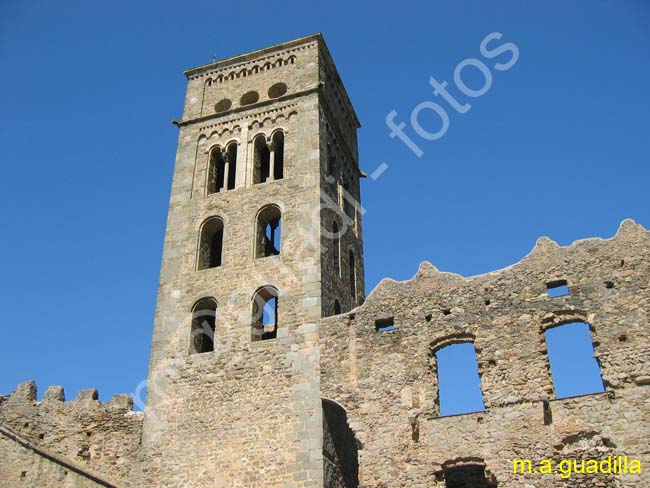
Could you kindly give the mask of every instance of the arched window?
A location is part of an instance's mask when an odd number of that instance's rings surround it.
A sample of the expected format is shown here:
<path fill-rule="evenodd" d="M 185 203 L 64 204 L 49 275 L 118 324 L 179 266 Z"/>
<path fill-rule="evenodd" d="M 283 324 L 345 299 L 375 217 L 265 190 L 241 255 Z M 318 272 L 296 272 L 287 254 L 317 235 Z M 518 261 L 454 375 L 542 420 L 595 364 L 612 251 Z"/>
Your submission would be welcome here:
<path fill-rule="evenodd" d="M 254 140 L 254 162 L 253 183 L 257 184 L 266 182 L 270 175 L 270 152 L 264 135 L 259 135 Z"/>
<path fill-rule="evenodd" d="M 337 315 L 341 314 L 341 307 L 340 303 L 338 299 L 335 299 L 334 304 L 334 314 Z"/>
<path fill-rule="evenodd" d="M 481 411 L 485 410 L 479 378 L 475 347 L 470 338 L 464 337 L 450 342 L 445 342 L 439 347 L 434 349 L 433 356 L 435 363 L 434 369 L 437 373 L 439 414 L 444 416 Z"/>
<path fill-rule="evenodd" d="M 332 239 L 334 268 L 337 276 L 340 276 L 340 271 L 341 267 L 340 262 L 341 253 L 341 249 L 340 230 L 337 222 L 333 222 L 332 229 Z"/>
<path fill-rule="evenodd" d="M 255 294 L 253 298 L 252 315 L 252 332 L 251 337 L 253 341 L 272 339 L 277 337 L 278 317 L 278 290 L 271 286 L 262 286 Z"/>
<path fill-rule="evenodd" d="M 236 185 L 237 159 L 237 142 L 230 142 L 226 148 L 225 161 L 226 159 L 226 169 L 225 178 L 228 191 L 229 190 L 235 189 Z"/>
<path fill-rule="evenodd" d="M 204 222 L 201 227 L 198 257 L 198 268 L 199 270 L 221 266 L 222 262 L 223 238 L 223 221 L 217 217 L 212 217 Z"/>
<path fill-rule="evenodd" d="M 351 297 L 355 305 L 357 301 L 357 290 L 356 267 L 356 262 L 354 253 L 351 249 L 349 252 L 349 281 Z"/>
<path fill-rule="evenodd" d="M 213 148 L 210 154 L 208 174 L 207 192 L 210 194 L 216 193 L 222 190 L 224 185 L 225 165 L 225 160 L 223 156 L 221 148 L 217 146 Z"/>
<path fill-rule="evenodd" d="M 217 145 L 211 152 L 209 165 L 207 190 L 208 194 L 217 193 L 226 189 L 230 190 L 235 188 L 236 184 L 237 156 L 237 143 L 233 141 L 227 145 L 224 151 Z"/>
<path fill-rule="evenodd" d="M 604 387 L 598 363 L 594 356 L 593 344 L 588 324 L 581 322 L 572 322 L 546 330 L 545 335 L 551 371 L 556 397 L 563 398 L 588 394 L 603 392 Z"/>
<path fill-rule="evenodd" d="M 196 303 L 192 310 L 192 320 L 191 331 L 190 354 L 209 352 L 214 350 L 214 341 L 216 318 L 217 302 L 212 298 L 203 298 Z"/>
<path fill-rule="evenodd" d="M 256 136 L 253 143 L 254 162 L 253 181 L 254 184 L 262 183 L 275 180 L 283 179 L 284 173 L 284 133 L 281 131 L 276 131 L 273 135 L 269 144 L 263 134 Z"/>
<path fill-rule="evenodd" d="M 281 247 L 281 210 L 275 205 L 268 205 L 259 212 L 257 219 L 256 244 L 256 250 L 255 254 L 257 258 L 279 255 Z"/>

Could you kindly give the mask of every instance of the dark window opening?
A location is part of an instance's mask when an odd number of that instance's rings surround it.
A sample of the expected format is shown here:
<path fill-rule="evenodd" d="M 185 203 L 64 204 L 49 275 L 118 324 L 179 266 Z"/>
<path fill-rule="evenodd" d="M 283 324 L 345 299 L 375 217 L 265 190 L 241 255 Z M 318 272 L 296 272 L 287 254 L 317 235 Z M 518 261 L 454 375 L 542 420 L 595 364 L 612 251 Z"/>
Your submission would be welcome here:
<path fill-rule="evenodd" d="M 273 169 L 272 179 L 278 180 L 279 179 L 283 179 L 284 173 L 284 135 L 282 131 L 277 131 L 272 138 L 272 150 L 273 152 L 272 156 L 273 164 L 274 168 Z"/>
<path fill-rule="evenodd" d="M 381 317 L 375 320 L 375 328 L 377 332 L 386 332 L 390 331 L 395 330 L 394 318 L 391 316 L 384 316 L 386 317 Z"/>
<path fill-rule="evenodd" d="M 333 243 L 333 255 L 334 267 L 337 276 L 340 276 L 340 270 L 341 266 L 340 261 L 341 247 L 340 232 L 338 224 L 334 221 L 332 225 Z"/>
<path fill-rule="evenodd" d="M 225 161 L 220 147 L 215 147 L 212 151 L 210 157 L 210 161 L 208 173 L 208 183 L 207 190 L 208 194 L 211 194 L 219 192 L 223 189 L 224 185 L 225 165 Z"/>
<path fill-rule="evenodd" d="M 269 179 L 270 173 L 270 151 L 266 141 L 265 137 L 262 135 L 255 138 L 254 143 L 254 184 L 263 183 Z"/>
<path fill-rule="evenodd" d="M 573 322 L 544 331 L 556 398 L 563 398 L 595 393 L 605 392 L 598 362 L 594 357 L 594 350 L 589 325 L 583 322 Z"/>
<path fill-rule="evenodd" d="M 219 218 L 215 217 L 207 220 L 203 225 L 201 229 L 200 238 L 198 262 L 198 268 L 199 270 L 221 266 L 222 262 L 223 242 L 223 221 Z"/>
<path fill-rule="evenodd" d="M 444 470 L 445 488 L 496 488 L 496 483 L 491 482 L 486 478 L 485 467 L 486 466 L 469 464 L 461 466 L 446 468 Z"/>
<path fill-rule="evenodd" d="M 264 208 L 258 215 L 257 230 L 257 234 L 256 257 L 258 258 L 279 255 L 281 247 L 281 213 L 279 208 L 273 204 Z"/>
<path fill-rule="evenodd" d="M 482 394 L 474 344 L 470 342 L 451 344 L 435 351 L 438 380 L 438 396 L 441 416 L 453 415 L 485 411 Z"/>
<path fill-rule="evenodd" d="M 556 280 L 546 284 L 547 288 L 548 297 L 551 298 L 563 296 L 570 295 L 570 293 L 567 282 L 566 280 Z"/>
<path fill-rule="evenodd" d="M 278 317 L 278 293 L 276 289 L 269 286 L 265 286 L 258 290 L 253 299 L 252 341 L 256 341 L 272 339 L 277 337 Z"/>
<path fill-rule="evenodd" d="M 341 307 L 340 303 L 338 299 L 335 299 L 334 304 L 334 314 L 337 315 L 341 314 Z"/>
<path fill-rule="evenodd" d="M 215 300 L 211 298 L 203 298 L 197 302 L 193 308 L 192 313 L 191 340 L 191 354 L 202 353 L 214 351 L 214 340 L 216 320 L 216 315 L 217 305 Z"/>
<path fill-rule="evenodd" d="M 355 255 L 351 249 L 349 252 L 349 271 L 350 291 L 353 302 L 356 304 L 357 298 L 357 294 L 356 271 L 356 266 Z"/>
<path fill-rule="evenodd" d="M 226 155 L 226 160 L 228 165 L 227 172 L 227 189 L 230 190 L 235 189 L 236 183 L 237 161 L 237 143 L 231 143 L 227 146 Z"/>

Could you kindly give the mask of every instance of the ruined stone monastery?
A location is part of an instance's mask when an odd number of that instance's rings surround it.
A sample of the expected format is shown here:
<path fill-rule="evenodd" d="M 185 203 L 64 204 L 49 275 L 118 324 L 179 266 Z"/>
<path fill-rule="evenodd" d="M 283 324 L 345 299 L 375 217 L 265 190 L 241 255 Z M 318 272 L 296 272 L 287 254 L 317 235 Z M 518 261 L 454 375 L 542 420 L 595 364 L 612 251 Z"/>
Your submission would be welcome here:
<path fill-rule="evenodd" d="M 563 248 L 548 238 L 540 238 L 528 256 L 508 268 L 469 278 L 439 270 L 425 261 L 410 281 L 383 280 L 366 299 L 365 294 L 357 132 L 360 124 L 322 36 L 313 35 L 188 70 L 187 94 L 179 134 L 151 350 L 147 404 L 143 412 L 134 412 L 130 395 L 117 395 L 108 403 L 99 402 L 96 390 L 86 390 L 67 402 L 62 387 L 49 387 L 38 402 L 34 382 L 21 383 L 9 396 L 0 396 L 0 487 L 341 488 L 650 487 L 650 482 L 650 376 L 650 232 L 627 219 L 613 238 L 586 239 Z M 546 330 L 575 322 L 587 324 L 603 385 L 602 392 L 560 399 L 554 389 L 545 339 Z M 436 352 L 461 343 L 470 343 L 475 351 L 484 410 L 460 415 L 441 416 Z M 621 455 L 642 462 L 643 473 L 580 474 L 564 479 L 554 474 L 513 473 L 513 459 L 602 459 Z M 567 293 L 551 297 L 548 290 L 563 286 Z"/>

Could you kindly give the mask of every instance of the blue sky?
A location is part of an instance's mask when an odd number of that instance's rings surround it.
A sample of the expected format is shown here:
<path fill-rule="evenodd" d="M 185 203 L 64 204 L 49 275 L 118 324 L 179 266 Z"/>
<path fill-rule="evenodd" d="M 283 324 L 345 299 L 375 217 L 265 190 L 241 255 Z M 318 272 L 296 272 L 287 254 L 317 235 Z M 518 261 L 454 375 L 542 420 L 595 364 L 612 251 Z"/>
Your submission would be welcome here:
<path fill-rule="evenodd" d="M 367 292 L 385 275 L 402 280 L 414 275 L 421 260 L 428 260 L 441 269 L 471 275 L 506 266 L 526 256 L 539 236 L 548 235 L 563 245 L 588 236 L 613 236 L 621 220 L 629 216 L 649 228 L 650 141 L 646 114 L 650 103 L 650 5 L 646 0 L 520 1 L 476 2 L 465 1 L 380 3 L 316 2 L 245 2 L 245 6 L 218 2 L 26 2 L 6 0 L 0 3 L 0 93 L 3 116 L 0 122 L 3 176 L 0 183 L 2 345 L 0 392 L 10 392 L 20 380 L 37 379 L 42 394 L 47 385 L 63 384 L 70 399 L 80 388 L 97 387 L 104 401 L 113 393 L 130 392 L 145 378 L 177 131 L 170 121 L 181 114 L 185 86 L 184 69 L 315 32 L 323 32 L 364 127 L 359 131 L 361 167 L 370 174 L 384 161 L 389 169 L 378 179 L 363 182 L 364 224 Z M 521 52 L 517 64 L 507 71 L 492 70 L 493 83 L 487 94 L 470 100 L 473 108 L 464 115 L 449 110 L 449 130 L 439 141 L 420 141 L 424 154 L 420 159 L 387 133 L 386 115 L 394 109 L 406 123 L 415 105 L 434 98 L 428 78 L 450 81 L 450 90 L 459 95 L 452 82 L 455 67 L 466 58 L 481 58 L 479 43 L 491 32 L 503 32 L 502 42 L 514 42 Z M 480 87 L 481 77 L 467 69 L 467 85 Z M 423 124 L 436 124 L 436 119 L 423 117 Z"/>

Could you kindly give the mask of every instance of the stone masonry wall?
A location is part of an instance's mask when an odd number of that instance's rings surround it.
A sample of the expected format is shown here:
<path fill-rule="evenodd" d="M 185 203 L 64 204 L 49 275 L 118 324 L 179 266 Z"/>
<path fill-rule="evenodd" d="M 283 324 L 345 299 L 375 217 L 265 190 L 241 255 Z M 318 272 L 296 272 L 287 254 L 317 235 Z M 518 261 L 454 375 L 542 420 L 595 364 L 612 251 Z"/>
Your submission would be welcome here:
<path fill-rule="evenodd" d="M 0 458 L 2 462 L 0 469 L 0 488 L 9 488 L 21 487 L 30 488 L 57 487 L 78 488 L 92 488 L 106 486 L 112 486 L 97 482 L 83 475 L 70 470 L 65 467 L 42 456 L 1 435 L 0 438 Z"/>
<path fill-rule="evenodd" d="M 0 486 L 102 486 L 174 488 L 357 488 L 443 488 L 447 478 L 485 479 L 477 484 L 485 488 L 626 487 L 650 485 L 650 476 L 645 471 L 650 461 L 650 327 L 650 233 L 632 221 L 623 221 L 615 238 L 581 240 L 566 248 L 542 237 L 529 255 L 509 268 L 470 278 L 443 272 L 424 262 L 412 280 L 400 282 L 385 278 L 365 300 L 361 211 L 357 207 L 349 227 L 342 222 L 342 185 L 360 202 L 356 129 L 360 126 L 321 35 L 314 35 L 186 71 L 188 85 L 172 186 L 150 360 L 146 414 L 132 412 L 129 398 L 121 395 L 102 405 L 95 390 L 82 391 L 77 399 L 65 403 L 61 387 L 51 387 L 39 402 L 33 382 L 22 383 L 11 396 L 0 398 Z M 556 400 L 544 337 L 546 329 L 577 321 L 588 324 L 606 392 Z M 485 411 L 441 418 L 435 352 L 443 346 L 470 341 L 476 350 Z M 618 454 L 642 461 L 642 475 L 608 476 L 580 475 L 564 481 L 556 475 L 513 475 L 512 459 L 603 459 Z M 253 184 L 254 139 L 263 134 L 269 142 L 276 131 L 284 132 L 284 179 Z M 278 337 L 262 341 L 252 341 L 253 299 L 262 285 L 278 289 Z M 236 188 L 207 194 L 210 150 L 237 142 Z M 267 205 L 276 205 L 282 216 L 280 255 L 256 258 L 256 215 Z M 193 306 L 206 297 L 218 304 L 213 351 L 197 353 L 191 349 Z M 212 216 L 223 221 L 223 252 L 220 266 L 202 270 L 197 266 L 201 227 Z M 571 294 L 549 299 L 546 284 L 566 279 Z M 395 330 L 379 333 L 376 321 L 395 324 Z M 335 219 L 342 233 L 338 242 L 330 237 Z M 356 275 L 350 272 L 349 250 L 355 255 Z M 337 299 L 343 313 L 333 316 Z"/>
<path fill-rule="evenodd" d="M 36 385 L 32 382 L 21 383 L 14 393 L 0 401 L 0 426 L 8 428 L 39 448 L 50 451 L 55 455 L 105 476 L 123 486 L 128 486 L 132 470 L 139 458 L 142 429 L 142 413 L 132 412 L 132 399 L 127 395 L 117 395 L 109 403 L 100 403 L 97 399 L 97 391 L 93 389 L 80 392 L 76 400 L 65 402 L 62 387 L 50 387 L 40 401 L 36 401 Z M 1 484 L 15 477 L 16 473 L 26 472 L 29 476 L 20 480 L 33 484 L 27 486 L 95 486 L 91 484 L 67 484 L 77 475 L 72 474 L 70 479 L 64 476 L 62 468 L 54 466 L 50 462 L 9 440 L 3 438 L 3 446 L 11 455 L 4 456 L 0 465 L 0 486 L 19 486 Z M 56 476 L 50 480 L 50 484 L 40 484 L 48 475 L 41 470 Z"/>
<path fill-rule="evenodd" d="M 648 486 L 650 474 L 572 478 L 564 482 L 556 475 L 513 475 L 512 459 L 600 459 L 609 455 L 624 455 L 640 460 L 645 470 L 650 462 L 650 366 L 650 331 L 647 323 L 650 306 L 650 233 L 631 221 L 624 221 L 615 238 L 582 240 L 562 248 L 548 238 L 541 238 L 532 252 L 515 266 L 471 278 L 440 272 L 425 262 L 413 279 L 405 282 L 383 279 L 364 304 L 350 313 L 321 320 L 320 331 L 322 395 L 342 404 L 347 410 L 349 422 L 359 441 L 360 487 L 445 487 L 443 470 L 449 465 L 484 464 L 488 478 L 497 482 L 499 487 L 614 486 Z M 590 324 L 595 356 L 599 362 L 606 393 L 555 400 L 543 332 L 550 327 L 579 320 Z M 440 418 L 434 352 L 441 345 L 472 341 L 476 350 L 485 412 Z M 545 283 L 567 279 L 570 296 L 548 298 Z M 382 333 L 375 330 L 375 320 L 393 316 L 396 330 Z"/>
<path fill-rule="evenodd" d="M 149 391 L 144 430 L 144 462 L 140 473 L 142 486 L 171 487 L 235 487 L 268 486 L 295 488 L 322 486 L 322 426 L 317 322 L 321 318 L 319 72 L 319 38 L 313 37 L 263 50 L 190 71 L 184 118 L 180 123 L 180 134 L 164 250 L 150 364 Z M 269 137 L 276 129 L 285 132 L 284 178 L 253 184 L 253 139 L 261 133 Z M 206 183 L 209 150 L 217 143 L 222 146 L 233 140 L 238 143 L 236 189 L 207 194 Z M 261 341 L 251 341 L 253 297 L 257 289 L 268 284 L 278 290 L 278 338 Z M 218 303 L 214 351 L 190 354 L 192 305 L 206 296 Z M 261 258 L 255 256 L 256 215 L 267 204 L 277 205 L 282 214 L 280 255 Z M 224 222 L 223 257 L 220 267 L 196 270 L 198 239 L 202 221 L 217 216 Z M 260 101 L 221 112 L 201 115 L 199 106 L 209 107 L 215 101 L 253 91 L 259 92 Z M 267 98 L 267 90 L 278 82 L 287 84 L 287 94 L 274 99 Z M 253 70 L 217 82 L 218 75 L 235 70 Z M 208 102 L 200 104 L 205 80 L 210 77 L 214 80 L 205 95 Z M 265 66 L 270 58 L 269 68 L 257 73 L 254 66 Z M 291 64 L 275 63 L 274 59 L 291 60 Z"/>

